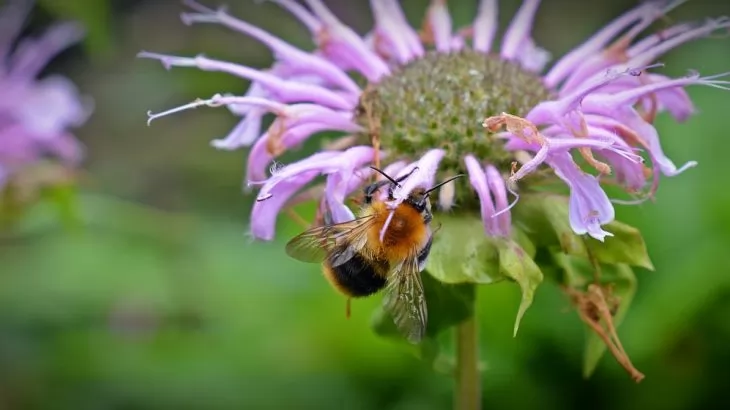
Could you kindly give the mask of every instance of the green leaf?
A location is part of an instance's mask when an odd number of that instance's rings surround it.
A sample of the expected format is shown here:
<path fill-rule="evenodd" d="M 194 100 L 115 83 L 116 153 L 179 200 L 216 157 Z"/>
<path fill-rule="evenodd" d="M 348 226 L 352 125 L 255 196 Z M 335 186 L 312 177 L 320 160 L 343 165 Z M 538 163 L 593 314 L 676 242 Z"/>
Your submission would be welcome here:
<path fill-rule="evenodd" d="M 637 280 L 632 268 L 626 264 L 600 264 L 600 270 L 599 283 L 604 286 L 611 286 L 612 296 L 618 298 L 618 308 L 613 317 L 614 326 L 618 329 L 628 310 L 636 292 Z M 587 259 L 556 253 L 554 257 L 555 262 L 564 270 L 564 284 L 575 289 L 583 289 L 589 284 L 594 282 L 596 277 L 594 268 Z M 590 329 L 586 327 L 587 333 L 584 354 L 583 371 L 584 377 L 590 377 L 607 348 L 603 341 Z"/>
<path fill-rule="evenodd" d="M 428 311 L 428 320 L 425 338 L 417 345 L 408 344 L 396 327 L 390 314 L 385 312 L 381 305 L 376 309 L 372 318 L 371 325 L 375 333 L 381 336 L 402 341 L 420 358 L 431 363 L 437 370 L 447 372 L 452 371 L 454 360 L 453 347 L 451 341 L 451 332 L 444 332 L 474 314 L 475 294 L 475 285 L 466 283 L 460 284 L 447 284 L 439 281 L 427 272 L 422 272 L 422 278 Z"/>
<path fill-rule="evenodd" d="M 79 207 L 78 192 L 74 183 L 63 183 L 43 188 L 41 198 L 50 203 L 55 207 L 59 220 L 66 228 L 73 229 L 78 228 L 83 225 L 83 218 L 80 212 Z"/>
<path fill-rule="evenodd" d="M 434 234 L 434 241 L 427 267 L 428 271 L 439 281 L 447 283 L 464 283 L 487 284 L 509 279 L 518 283 L 523 293 L 514 329 L 515 335 L 526 309 L 531 305 L 535 290 L 544 277 L 533 259 L 536 249 L 529 236 L 519 228 L 514 231 L 514 240 L 507 238 L 494 238 L 486 235 L 480 217 L 474 215 L 470 216 L 439 216 L 440 229 Z"/>
<path fill-rule="evenodd" d="M 610 232 L 615 236 L 607 237 L 603 243 L 586 235 L 581 236 L 574 233 L 570 226 L 569 217 L 569 202 L 567 197 L 548 193 L 534 193 L 523 196 L 515 208 L 514 214 L 515 224 L 522 227 L 530 238 L 538 246 L 552 247 L 558 245 L 565 254 L 580 256 L 588 258 L 589 254 L 599 262 L 611 264 L 623 263 L 648 269 L 653 270 L 653 265 L 649 257 L 647 249 L 641 233 L 638 229 L 621 222 L 613 221 L 603 226 L 606 231 Z"/>
<path fill-rule="evenodd" d="M 11 184 L 7 184 L 0 192 L 0 230 L 8 229 L 21 219 L 27 209 L 22 202 L 17 197 L 17 189 Z"/>
<path fill-rule="evenodd" d="M 513 240 L 526 252 L 529 257 L 534 259 L 537 252 L 537 248 L 530 238 L 528 234 L 523 230 L 513 226 Z"/>
<path fill-rule="evenodd" d="M 434 234 L 434 240 L 429 257 L 427 268 L 430 274 L 441 282 L 450 283 L 466 283 L 487 284 L 502 280 L 499 273 L 498 251 L 495 239 L 486 236 L 480 217 L 476 215 L 460 216 L 440 215 L 437 220 L 441 227 Z"/>
<path fill-rule="evenodd" d="M 515 242 L 499 242 L 499 258 L 500 272 L 505 276 L 517 282 L 520 287 L 522 295 L 520 304 L 515 322 L 513 334 L 516 336 L 522 317 L 533 301 L 535 291 L 543 279 L 543 275 L 540 269 L 529 254 Z"/>
<path fill-rule="evenodd" d="M 84 40 L 84 44 L 90 53 L 98 55 L 108 50 L 111 37 L 111 14 L 110 5 L 108 0 L 97 0 L 93 1 L 83 0 L 65 0 L 61 1 L 53 0 L 39 0 L 39 5 L 59 19 L 72 19 L 81 22 L 87 31 L 87 34 Z"/>
<path fill-rule="evenodd" d="M 605 242 L 601 242 L 591 238 L 586 238 L 586 244 L 592 256 L 602 263 L 613 264 L 617 264 L 621 263 L 644 268 L 650 270 L 654 270 L 654 266 L 650 259 L 645 243 L 640 231 L 636 228 L 618 221 L 614 221 L 604 226 L 605 230 L 612 233 L 614 236 L 605 238 Z"/>
<path fill-rule="evenodd" d="M 575 234 L 570 226 L 568 206 L 568 197 L 547 193 L 523 194 L 514 209 L 514 223 L 519 226 L 523 226 L 526 232 L 537 246 L 548 246 L 559 245 L 565 254 L 586 255 L 585 245 L 581 237 Z"/>

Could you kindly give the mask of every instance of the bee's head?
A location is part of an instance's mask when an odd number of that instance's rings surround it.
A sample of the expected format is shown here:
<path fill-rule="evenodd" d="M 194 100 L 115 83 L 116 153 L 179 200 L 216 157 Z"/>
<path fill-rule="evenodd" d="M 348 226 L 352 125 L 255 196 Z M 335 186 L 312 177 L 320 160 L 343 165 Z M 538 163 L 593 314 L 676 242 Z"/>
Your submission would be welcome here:
<path fill-rule="evenodd" d="M 400 183 L 407 178 L 414 172 L 419 168 L 415 166 L 411 171 L 406 174 L 395 179 L 386 173 L 384 171 L 372 166 L 369 167 L 386 178 L 386 181 L 379 181 L 372 184 L 366 189 L 366 195 L 370 194 L 371 195 L 377 190 L 384 185 L 388 185 L 388 190 L 387 197 L 389 201 L 394 199 L 393 193 L 395 188 L 401 186 Z"/>
<path fill-rule="evenodd" d="M 428 189 L 420 188 L 416 188 L 411 191 L 408 197 L 405 202 L 414 207 L 419 212 L 430 211 L 431 208 L 429 199 L 430 193 L 434 191 L 444 185 L 454 180 L 465 175 L 462 174 L 458 174 Z"/>
<path fill-rule="evenodd" d="M 427 190 L 419 187 L 411 191 L 407 197 L 404 202 L 414 208 L 419 212 L 430 211 L 431 207 L 430 204 L 429 195 Z"/>
<path fill-rule="evenodd" d="M 458 174 L 428 189 L 419 187 L 412 190 L 404 202 L 416 209 L 419 212 L 430 211 L 430 203 L 429 199 L 430 193 L 444 185 L 460 177 L 465 176 L 462 174 Z M 379 184 L 388 184 L 388 200 L 393 200 L 393 190 L 397 187 L 401 187 L 400 183 L 418 169 L 418 167 L 414 167 L 410 172 L 396 179 L 393 178 L 381 170 L 371 166 L 370 168 L 384 176 L 387 180 L 380 183 L 376 183 L 372 186 L 379 186 Z"/>

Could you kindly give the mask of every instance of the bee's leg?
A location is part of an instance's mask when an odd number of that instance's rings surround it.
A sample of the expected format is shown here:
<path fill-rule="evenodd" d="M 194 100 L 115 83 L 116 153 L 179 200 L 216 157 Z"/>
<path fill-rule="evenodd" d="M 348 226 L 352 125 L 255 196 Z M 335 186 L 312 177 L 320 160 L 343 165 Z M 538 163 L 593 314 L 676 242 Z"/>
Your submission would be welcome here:
<path fill-rule="evenodd" d="M 346 318 L 349 319 L 350 319 L 351 315 L 351 299 L 349 296 L 346 300 Z"/>

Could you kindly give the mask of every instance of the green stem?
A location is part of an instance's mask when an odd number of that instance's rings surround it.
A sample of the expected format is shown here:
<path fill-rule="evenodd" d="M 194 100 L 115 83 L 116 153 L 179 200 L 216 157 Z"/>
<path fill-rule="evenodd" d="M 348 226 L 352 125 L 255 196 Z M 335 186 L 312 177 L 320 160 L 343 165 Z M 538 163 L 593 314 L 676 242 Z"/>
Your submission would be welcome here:
<path fill-rule="evenodd" d="M 474 314 L 458 325 L 456 329 L 456 385 L 454 399 L 454 410 L 477 410 L 481 408 L 481 383 L 479 369 L 479 357 L 478 336 L 476 314 Z"/>

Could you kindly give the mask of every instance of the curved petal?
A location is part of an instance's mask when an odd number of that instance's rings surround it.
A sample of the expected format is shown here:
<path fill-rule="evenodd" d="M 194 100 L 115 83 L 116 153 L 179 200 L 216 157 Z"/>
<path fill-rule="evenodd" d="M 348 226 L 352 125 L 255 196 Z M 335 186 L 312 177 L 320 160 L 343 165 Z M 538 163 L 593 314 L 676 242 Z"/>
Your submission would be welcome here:
<path fill-rule="evenodd" d="M 609 232 L 603 230 L 601 226 L 614 220 L 615 212 L 612 204 L 595 177 L 582 171 L 567 152 L 551 156 L 548 162 L 558 175 L 570 188 L 569 213 L 570 225 L 574 232 L 579 235 L 586 234 L 603 242 L 606 236 L 614 236 Z"/>
<path fill-rule="evenodd" d="M 492 198 L 484 169 L 476 158 L 471 155 L 467 155 L 464 159 L 465 164 L 469 178 L 470 183 L 479 197 L 481 216 L 486 235 L 491 236 L 497 236 L 501 233 L 496 219 L 493 217 L 495 213 L 495 206 Z"/>

